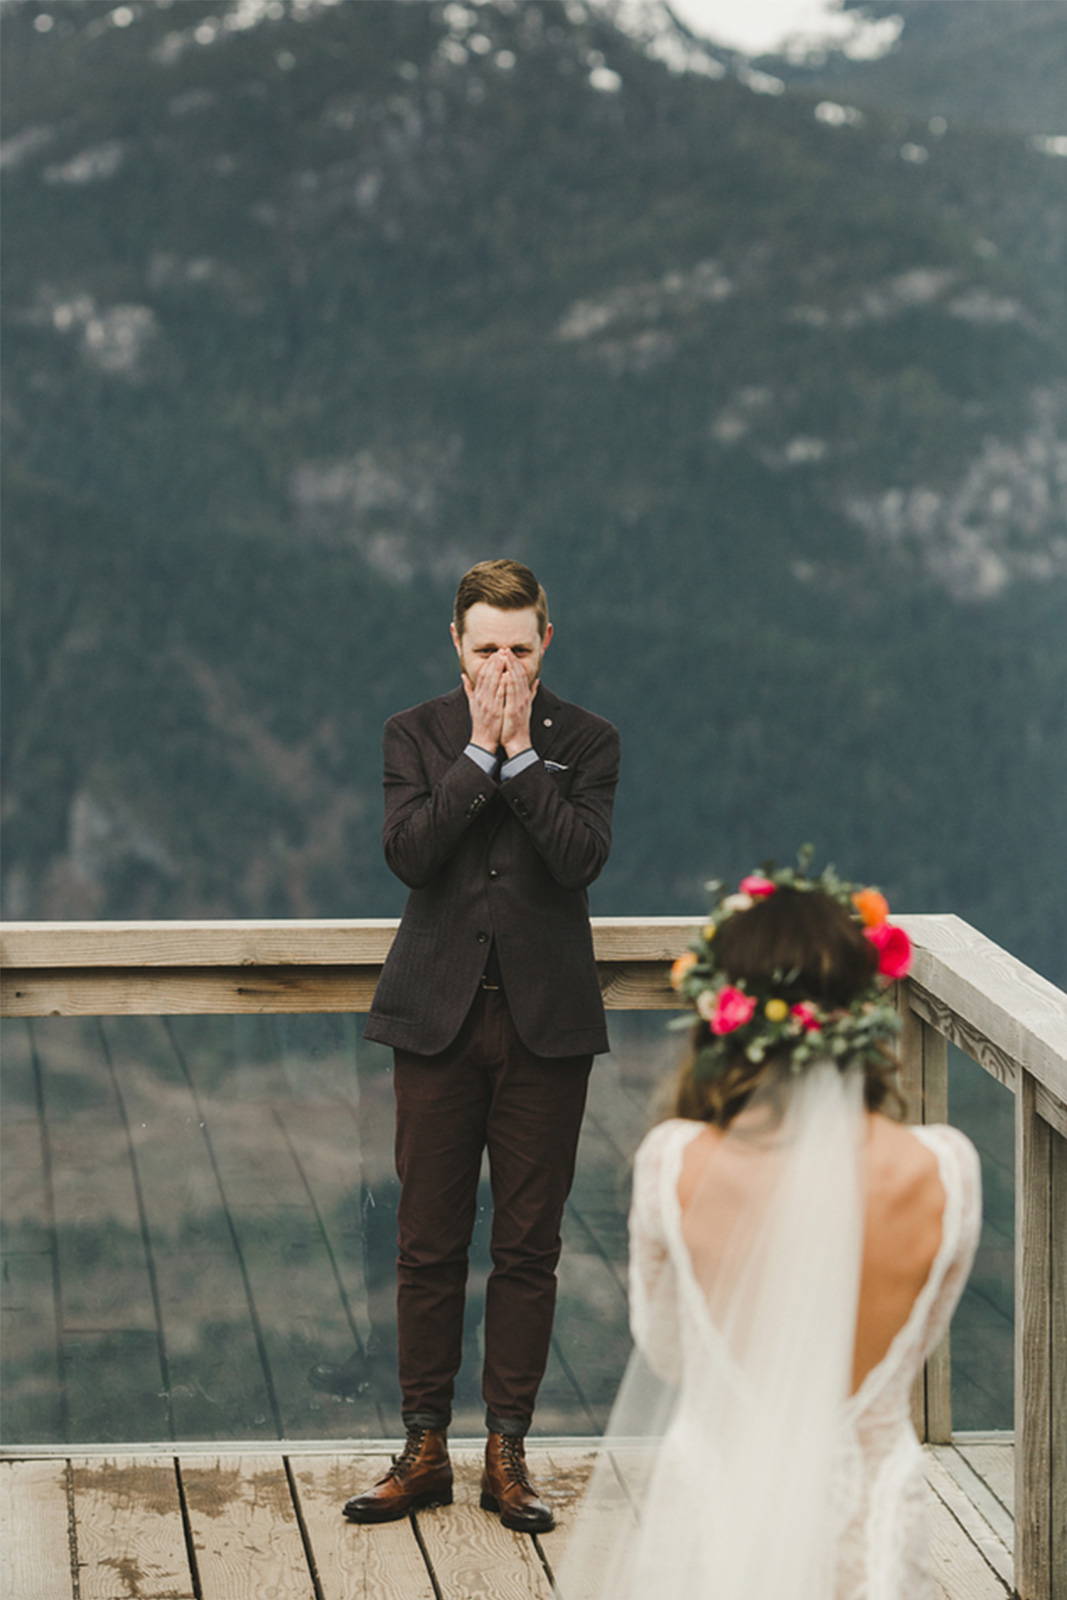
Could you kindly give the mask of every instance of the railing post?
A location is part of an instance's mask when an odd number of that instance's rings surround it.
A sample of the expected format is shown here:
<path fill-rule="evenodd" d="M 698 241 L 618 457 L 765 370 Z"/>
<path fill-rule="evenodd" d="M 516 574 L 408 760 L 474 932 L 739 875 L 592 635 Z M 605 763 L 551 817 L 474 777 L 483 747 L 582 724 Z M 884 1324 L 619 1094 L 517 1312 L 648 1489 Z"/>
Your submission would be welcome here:
<path fill-rule="evenodd" d="M 904 1095 L 908 1120 L 914 1124 L 941 1123 L 948 1119 L 947 1043 L 944 1037 L 910 1008 L 907 983 L 900 983 L 897 990 L 897 1003 L 901 1021 L 899 1052 L 901 1067 L 901 1088 Z M 948 1332 L 931 1354 L 912 1391 L 912 1418 L 920 1441 L 932 1443 L 950 1443 L 952 1438 L 951 1389 L 951 1359 Z"/>
<path fill-rule="evenodd" d="M 1050 1207 L 1050 1304 L 1051 1314 L 1050 1385 L 1051 1407 L 1050 1564 L 1051 1572 L 1050 1600 L 1067 1600 L 1067 1136 L 1050 1127 L 1051 1202 Z"/>
<path fill-rule="evenodd" d="M 1063 1385 L 1064 1296 L 1067 1266 L 1062 1257 L 1065 1224 L 1056 1216 L 1067 1200 L 1067 1176 L 1062 1138 L 1036 1113 L 1036 1085 L 1030 1074 L 1020 1069 L 1016 1093 L 1015 1154 L 1015 1527 L 1014 1580 L 1020 1600 L 1063 1600 L 1067 1595 L 1067 1539 L 1063 1526 L 1067 1493 L 1067 1466 L 1063 1459 L 1063 1395 L 1056 1395 L 1056 1384 Z M 1056 1452 L 1054 1435 L 1061 1444 Z"/>

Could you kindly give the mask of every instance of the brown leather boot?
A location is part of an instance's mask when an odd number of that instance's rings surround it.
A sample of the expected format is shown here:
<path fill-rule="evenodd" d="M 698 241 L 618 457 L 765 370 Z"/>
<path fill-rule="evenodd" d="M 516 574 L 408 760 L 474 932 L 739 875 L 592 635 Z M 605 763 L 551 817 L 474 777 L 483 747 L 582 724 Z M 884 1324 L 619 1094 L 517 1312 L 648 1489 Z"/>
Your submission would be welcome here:
<path fill-rule="evenodd" d="M 520 1436 L 492 1432 L 488 1434 L 480 1502 L 481 1508 L 490 1511 L 499 1511 L 502 1524 L 511 1529 L 533 1533 L 550 1531 L 555 1525 L 552 1512 L 539 1498 L 529 1478 L 524 1454 L 524 1439 Z"/>
<path fill-rule="evenodd" d="M 346 1519 L 361 1523 L 385 1522 L 402 1518 L 411 1510 L 435 1504 L 450 1505 L 453 1499 L 453 1477 L 444 1430 L 415 1427 L 409 1429 L 403 1450 L 382 1478 L 367 1492 L 350 1498 L 342 1508 Z"/>

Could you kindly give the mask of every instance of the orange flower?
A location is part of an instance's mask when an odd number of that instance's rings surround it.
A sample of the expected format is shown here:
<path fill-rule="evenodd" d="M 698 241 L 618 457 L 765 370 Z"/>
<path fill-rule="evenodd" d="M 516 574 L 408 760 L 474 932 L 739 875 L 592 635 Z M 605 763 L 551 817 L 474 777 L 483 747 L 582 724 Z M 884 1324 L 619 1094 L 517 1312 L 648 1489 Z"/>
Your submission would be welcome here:
<path fill-rule="evenodd" d="M 885 922 L 889 913 L 888 901 L 876 888 L 866 888 L 854 894 L 852 900 L 866 927 L 877 927 Z"/>
<path fill-rule="evenodd" d="M 678 957 L 672 965 L 670 972 L 670 982 L 675 991 L 679 990 L 686 976 L 697 963 L 698 959 L 697 955 L 691 951 L 687 951 Z"/>

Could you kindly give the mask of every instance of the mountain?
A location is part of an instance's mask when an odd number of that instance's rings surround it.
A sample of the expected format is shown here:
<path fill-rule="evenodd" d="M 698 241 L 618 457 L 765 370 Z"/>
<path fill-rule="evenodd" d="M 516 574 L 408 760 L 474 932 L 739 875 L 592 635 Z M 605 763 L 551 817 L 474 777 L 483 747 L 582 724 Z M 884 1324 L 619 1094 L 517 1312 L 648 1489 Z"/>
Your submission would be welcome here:
<path fill-rule="evenodd" d="M 1064 161 L 1013 128 L 970 126 L 839 99 L 691 39 L 666 7 L 298 0 L 98 6 L 27 3 L 0 8 L 4 48 L 7 832 L 4 884 L 8 917 L 389 915 L 403 902 L 379 858 L 379 731 L 384 716 L 455 681 L 447 628 L 454 579 L 475 559 L 508 553 L 530 562 L 548 587 L 559 632 L 548 663 L 552 686 L 618 721 L 626 754 L 616 847 L 593 909 L 634 916 L 700 908 L 704 878 L 812 839 L 848 873 L 878 879 L 900 909 L 955 911 L 1060 980 L 1067 935 L 1063 895 L 1065 493 Z"/>
<path fill-rule="evenodd" d="M 1062 0 L 866 0 L 843 0 L 842 9 L 853 14 L 858 23 L 879 24 L 888 31 L 882 53 L 867 59 L 846 47 L 805 46 L 803 42 L 786 55 L 761 57 L 756 68 L 780 76 L 791 85 L 856 100 L 858 104 L 914 117 L 976 128 L 1008 130 L 1053 138 L 1067 136 L 1067 21 Z"/>

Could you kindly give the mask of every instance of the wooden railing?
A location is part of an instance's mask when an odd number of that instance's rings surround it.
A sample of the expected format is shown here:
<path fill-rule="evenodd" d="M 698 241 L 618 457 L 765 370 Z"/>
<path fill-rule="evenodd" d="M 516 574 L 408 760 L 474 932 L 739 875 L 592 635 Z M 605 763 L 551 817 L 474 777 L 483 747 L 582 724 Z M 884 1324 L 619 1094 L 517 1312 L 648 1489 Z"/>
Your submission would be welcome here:
<path fill-rule="evenodd" d="M 1015 1095 L 1015 1587 L 1022 1600 L 1067 1600 L 1067 996 L 954 916 L 901 916 L 917 950 L 912 976 L 899 987 L 903 1079 L 913 1121 L 936 1122 L 948 1115 L 947 1041 L 955 1043 Z M 12 1016 L 233 1013 L 357 1012 L 366 1010 L 397 924 L 390 920 L 355 921 L 26 923 L 0 925 L 0 1015 Z M 667 964 L 687 943 L 700 919 L 686 918 L 594 918 L 594 941 L 606 1005 L 613 1009 L 676 1009 L 677 1001 L 667 982 Z M 933 1443 L 951 1440 L 950 1348 L 947 1340 L 931 1359 L 915 1396 L 919 1436 Z"/>

